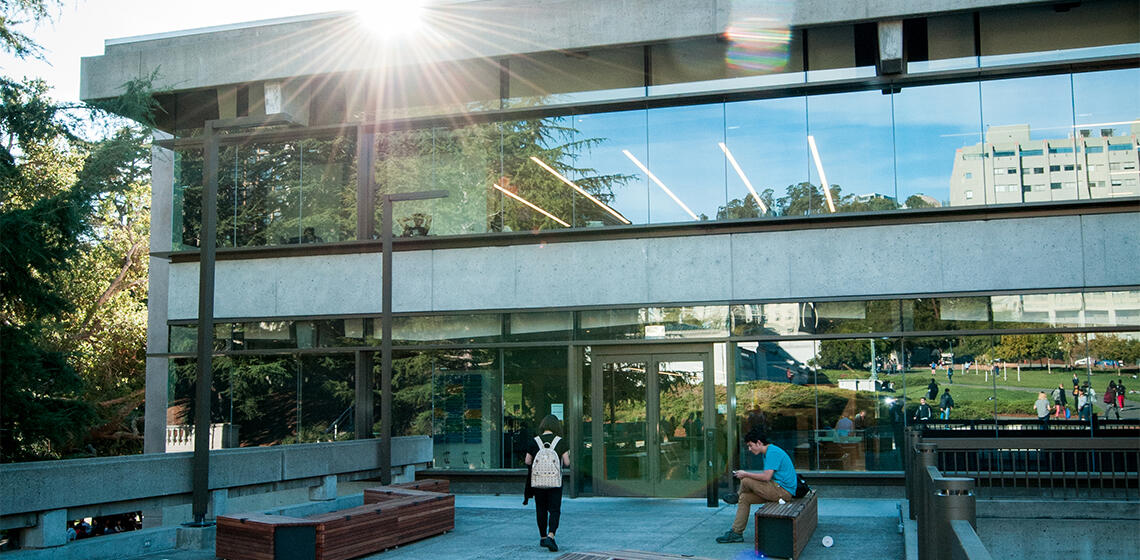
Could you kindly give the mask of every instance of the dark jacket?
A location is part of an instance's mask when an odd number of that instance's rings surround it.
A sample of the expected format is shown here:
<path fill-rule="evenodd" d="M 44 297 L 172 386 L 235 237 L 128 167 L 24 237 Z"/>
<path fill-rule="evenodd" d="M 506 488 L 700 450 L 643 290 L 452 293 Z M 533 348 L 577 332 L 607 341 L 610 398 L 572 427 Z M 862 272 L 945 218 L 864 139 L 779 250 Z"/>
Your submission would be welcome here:
<path fill-rule="evenodd" d="M 914 416 L 914 420 L 928 420 L 932 418 L 932 410 L 928 404 L 920 404 L 917 408 Z"/>
<path fill-rule="evenodd" d="M 949 409 L 954 407 L 954 403 L 953 399 L 949 393 L 943 393 L 940 403 L 940 409 Z"/>

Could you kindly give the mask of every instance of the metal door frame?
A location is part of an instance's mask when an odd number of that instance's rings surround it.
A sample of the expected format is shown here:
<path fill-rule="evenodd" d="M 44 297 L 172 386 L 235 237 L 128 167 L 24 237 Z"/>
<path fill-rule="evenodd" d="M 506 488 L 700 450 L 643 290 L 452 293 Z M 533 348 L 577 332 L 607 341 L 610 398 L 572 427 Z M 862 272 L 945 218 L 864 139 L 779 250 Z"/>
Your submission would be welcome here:
<path fill-rule="evenodd" d="M 590 386 L 581 388 L 591 393 L 591 440 L 595 446 L 592 454 L 593 494 L 597 496 L 618 495 L 610 492 L 615 486 L 605 480 L 604 425 L 603 377 L 600 370 L 603 363 L 619 360 L 630 362 L 644 362 L 646 366 L 646 442 L 647 464 L 645 472 L 648 479 L 639 483 L 647 495 L 657 495 L 659 485 L 654 474 L 660 472 L 660 453 L 657 448 L 659 440 L 660 398 L 657 371 L 658 361 L 699 361 L 703 363 L 702 400 L 702 423 L 704 427 L 704 458 L 706 496 L 715 491 L 715 485 L 711 484 L 712 458 L 709 454 L 715 452 L 715 393 L 714 346 L 712 342 L 703 344 L 651 344 L 600 346 L 591 346 L 591 367 Z"/>

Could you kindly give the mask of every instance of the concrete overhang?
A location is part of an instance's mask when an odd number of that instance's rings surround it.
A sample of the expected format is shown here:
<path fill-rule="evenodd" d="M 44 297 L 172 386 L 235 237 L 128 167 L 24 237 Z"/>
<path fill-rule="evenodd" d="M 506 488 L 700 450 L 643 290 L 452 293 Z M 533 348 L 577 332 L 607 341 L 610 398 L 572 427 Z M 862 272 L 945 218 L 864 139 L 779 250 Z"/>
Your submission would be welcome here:
<path fill-rule="evenodd" d="M 105 41 L 105 55 L 82 58 L 80 97 L 88 101 L 116 96 L 124 83 L 159 70 L 158 90 L 185 91 L 224 85 L 346 72 L 379 71 L 389 68 L 548 51 L 573 51 L 608 46 L 648 43 L 723 33 L 730 22 L 770 11 L 772 6 L 784 6 L 793 28 L 1040 3 L 1021 0 L 755 0 L 544 0 L 489 0 L 465 1 L 446 0 L 430 3 L 424 27 L 408 37 L 383 39 L 363 27 L 351 12 L 335 12 Z"/>

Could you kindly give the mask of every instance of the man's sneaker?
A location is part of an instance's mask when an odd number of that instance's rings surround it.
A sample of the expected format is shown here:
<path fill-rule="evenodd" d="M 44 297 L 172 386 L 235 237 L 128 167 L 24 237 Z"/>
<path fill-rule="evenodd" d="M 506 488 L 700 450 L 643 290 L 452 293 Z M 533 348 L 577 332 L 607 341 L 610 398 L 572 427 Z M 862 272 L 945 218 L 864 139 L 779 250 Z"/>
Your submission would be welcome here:
<path fill-rule="evenodd" d="M 547 548 L 552 552 L 558 551 L 558 547 L 553 537 L 547 537 Z"/>
<path fill-rule="evenodd" d="M 723 495 L 722 498 L 725 502 L 729 504 L 734 505 L 738 503 L 739 497 L 737 493 L 730 492 Z"/>
<path fill-rule="evenodd" d="M 739 543 L 743 542 L 743 537 L 742 533 L 738 533 L 730 530 L 723 535 L 716 538 L 716 542 L 721 543 Z"/>
<path fill-rule="evenodd" d="M 549 548 L 549 544 L 551 540 L 549 537 L 544 537 L 540 539 L 540 546 Z"/>

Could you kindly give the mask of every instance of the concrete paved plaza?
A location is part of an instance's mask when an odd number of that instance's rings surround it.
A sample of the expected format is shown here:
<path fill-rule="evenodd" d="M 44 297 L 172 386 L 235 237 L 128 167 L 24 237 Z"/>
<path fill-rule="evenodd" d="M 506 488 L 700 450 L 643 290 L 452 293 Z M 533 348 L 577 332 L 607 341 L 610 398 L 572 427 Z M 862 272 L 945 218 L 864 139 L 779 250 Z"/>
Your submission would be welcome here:
<path fill-rule="evenodd" d="M 520 496 L 456 495 L 456 527 L 452 532 L 366 557 L 379 560 L 438 558 L 490 559 L 553 559 L 565 552 L 577 552 L 631 549 L 718 559 L 756 558 L 752 551 L 753 529 L 751 521 L 745 532 L 745 544 L 717 544 L 713 539 L 729 528 L 736 508 L 722 503 L 718 508 L 708 508 L 703 499 L 581 498 L 563 500 L 562 520 L 557 539 L 560 549 L 556 554 L 538 546 L 539 539 L 533 504 L 523 507 Z M 899 533 L 898 500 L 820 498 L 818 527 L 801 557 L 805 560 L 863 558 L 901 559 L 905 557 L 903 535 Z M 206 560 L 214 557 L 200 551 L 179 551 L 148 555 L 145 560 Z M 832 548 L 825 548 L 820 542 L 826 534 L 835 540 Z"/>

